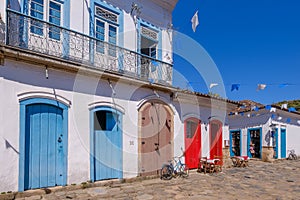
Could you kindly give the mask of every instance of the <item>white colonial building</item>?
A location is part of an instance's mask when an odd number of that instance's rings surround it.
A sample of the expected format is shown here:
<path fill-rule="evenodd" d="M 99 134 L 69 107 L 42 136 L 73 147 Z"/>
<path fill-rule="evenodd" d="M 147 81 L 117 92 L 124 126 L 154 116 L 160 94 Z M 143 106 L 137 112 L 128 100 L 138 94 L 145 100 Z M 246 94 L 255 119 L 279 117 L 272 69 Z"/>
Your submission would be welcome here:
<path fill-rule="evenodd" d="M 1 28 L 0 57 L 0 125 L 0 191 L 17 191 L 108 179 L 119 179 L 157 174 L 160 167 L 172 157 L 181 154 L 181 149 L 186 151 L 185 162 L 195 169 L 201 156 L 213 157 L 222 154 L 225 140 L 229 140 L 229 127 L 225 123 L 225 114 L 235 107 L 237 103 L 183 90 L 172 87 L 172 12 L 178 0 L 139 0 L 133 3 L 128 1 L 112 0 L 9 0 L 0 2 Z"/>
<path fill-rule="evenodd" d="M 299 141 L 300 143 L 300 114 L 299 112 L 288 110 L 275 105 L 270 106 L 259 106 L 254 109 L 250 109 L 240 112 L 233 113 L 228 117 L 228 121 L 230 130 L 230 156 L 246 156 L 260 158 L 264 160 L 270 160 L 266 157 L 271 153 L 271 158 L 279 159 L 288 157 L 289 150 L 295 150 L 296 154 L 299 154 L 300 150 Z M 250 145 L 254 148 L 255 154 L 251 156 L 250 149 Z"/>

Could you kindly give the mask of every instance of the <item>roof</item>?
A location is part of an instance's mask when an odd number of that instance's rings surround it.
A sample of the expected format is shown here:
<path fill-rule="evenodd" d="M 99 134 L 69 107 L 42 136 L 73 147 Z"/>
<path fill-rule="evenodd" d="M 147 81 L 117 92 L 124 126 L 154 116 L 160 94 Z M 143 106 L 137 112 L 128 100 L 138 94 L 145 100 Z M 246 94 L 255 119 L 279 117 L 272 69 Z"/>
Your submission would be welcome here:
<path fill-rule="evenodd" d="M 240 113 L 249 112 L 253 110 L 254 108 L 258 110 L 264 109 L 277 108 L 275 109 L 279 110 L 300 115 L 300 112 L 296 111 L 291 111 L 288 109 L 282 108 L 282 107 L 275 104 L 269 105 L 264 105 L 260 103 L 250 100 L 244 100 L 237 102 L 241 105 L 235 109 L 232 110 L 231 113 Z"/>

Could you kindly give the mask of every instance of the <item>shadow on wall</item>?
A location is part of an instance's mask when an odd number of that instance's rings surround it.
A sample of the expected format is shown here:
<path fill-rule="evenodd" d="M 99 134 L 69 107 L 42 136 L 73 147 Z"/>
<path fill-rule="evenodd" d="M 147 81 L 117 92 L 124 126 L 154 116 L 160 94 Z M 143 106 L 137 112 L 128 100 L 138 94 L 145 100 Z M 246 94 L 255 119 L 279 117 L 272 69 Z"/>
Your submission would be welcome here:
<path fill-rule="evenodd" d="M 5 141 L 5 148 L 8 149 L 12 149 L 15 153 L 19 154 L 19 152 L 10 144 L 8 140 L 4 139 Z"/>
<path fill-rule="evenodd" d="M 271 142 L 272 132 L 270 131 L 269 130 L 265 136 L 265 141 L 267 144 L 267 146 L 271 146 Z"/>

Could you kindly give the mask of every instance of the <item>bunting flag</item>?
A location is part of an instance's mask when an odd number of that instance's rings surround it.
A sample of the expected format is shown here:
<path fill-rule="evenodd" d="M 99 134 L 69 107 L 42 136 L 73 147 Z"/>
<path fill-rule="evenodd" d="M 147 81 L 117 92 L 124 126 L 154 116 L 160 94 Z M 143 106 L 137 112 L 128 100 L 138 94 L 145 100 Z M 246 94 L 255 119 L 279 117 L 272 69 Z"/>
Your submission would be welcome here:
<path fill-rule="evenodd" d="M 211 83 L 209 87 L 210 89 L 214 87 L 218 86 L 218 83 Z"/>
<path fill-rule="evenodd" d="M 281 107 L 281 109 L 287 109 L 288 104 L 282 104 Z"/>
<path fill-rule="evenodd" d="M 297 120 L 297 122 L 300 126 L 300 120 Z"/>
<path fill-rule="evenodd" d="M 257 91 L 262 90 L 264 90 L 265 89 L 267 85 L 265 84 L 258 84 L 257 89 Z"/>
<path fill-rule="evenodd" d="M 270 110 L 270 112 L 276 112 L 277 109 L 272 107 Z"/>
<path fill-rule="evenodd" d="M 287 118 L 286 122 L 289 123 L 291 122 L 291 119 L 289 118 Z"/>
<path fill-rule="evenodd" d="M 296 112 L 296 109 L 293 107 L 291 107 L 287 110 L 290 112 Z"/>
<path fill-rule="evenodd" d="M 268 105 L 266 106 L 265 107 L 266 110 L 271 110 L 273 108 L 269 105 Z"/>
<path fill-rule="evenodd" d="M 290 84 L 284 83 L 286 84 L 281 84 L 280 83 L 279 88 L 283 88 L 288 86 Z"/>
<path fill-rule="evenodd" d="M 278 120 L 282 120 L 282 117 L 280 116 L 279 115 Z"/>
<path fill-rule="evenodd" d="M 198 11 L 196 11 L 196 12 L 192 18 L 192 20 L 191 18 L 193 32 L 196 32 L 196 29 L 199 24 L 198 15 Z"/>
<path fill-rule="evenodd" d="M 249 114 L 246 116 L 249 118 L 252 116 Z"/>
<path fill-rule="evenodd" d="M 231 89 L 231 91 L 237 90 L 238 92 L 240 85 L 241 84 L 232 84 Z"/>

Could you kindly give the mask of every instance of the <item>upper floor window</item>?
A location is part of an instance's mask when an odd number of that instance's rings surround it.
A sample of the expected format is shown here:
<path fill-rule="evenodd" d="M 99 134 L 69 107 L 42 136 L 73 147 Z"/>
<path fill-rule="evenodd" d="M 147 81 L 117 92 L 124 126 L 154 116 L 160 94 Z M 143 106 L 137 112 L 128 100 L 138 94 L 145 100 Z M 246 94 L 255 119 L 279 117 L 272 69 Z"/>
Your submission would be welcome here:
<path fill-rule="evenodd" d="M 29 1 L 30 9 L 30 16 L 31 16 L 38 19 L 38 20 L 42 20 L 50 22 L 50 23 L 55 25 L 60 26 L 62 22 L 62 4 L 57 1 L 53 0 L 31 0 Z M 32 19 L 31 21 L 30 32 L 39 35 L 44 35 L 44 29 L 43 25 L 40 21 L 34 20 Z M 60 30 L 58 27 L 49 25 L 49 30 L 47 34 L 48 34 L 49 38 L 57 40 L 60 40 Z"/>
<path fill-rule="evenodd" d="M 141 25 L 141 42 L 140 40 L 141 46 L 141 54 L 148 56 L 152 58 L 157 58 L 158 37 L 158 32 L 155 31 L 150 28 L 143 25 Z"/>
<path fill-rule="evenodd" d="M 96 5 L 95 10 L 95 16 L 96 20 L 95 25 L 95 35 L 98 40 L 96 46 L 96 51 L 100 53 L 107 54 L 111 56 L 116 57 L 116 53 L 117 49 L 116 50 L 117 41 L 118 25 L 119 27 L 118 20 L 118 14 L 114 13 Z"/>

